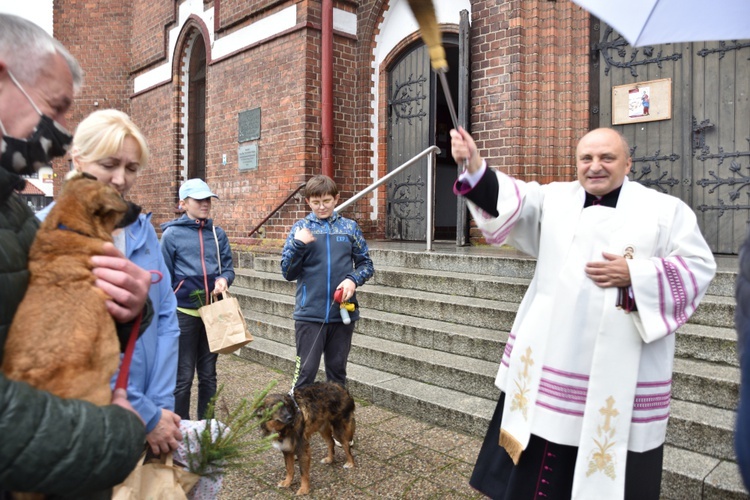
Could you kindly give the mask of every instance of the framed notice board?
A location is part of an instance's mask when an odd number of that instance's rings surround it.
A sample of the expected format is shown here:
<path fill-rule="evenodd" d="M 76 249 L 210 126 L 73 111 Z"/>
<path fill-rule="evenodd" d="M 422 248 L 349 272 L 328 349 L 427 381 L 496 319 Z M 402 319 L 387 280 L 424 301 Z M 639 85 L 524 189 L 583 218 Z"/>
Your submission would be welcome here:
<path fill-rule="evenodd" d="M 612 90 L 612 125 L 618 125 L 671 119 L 672 105 L 672 81 L 670 77 L 665 79 L 653 80 L 624 85 L 614 86 Z"/>

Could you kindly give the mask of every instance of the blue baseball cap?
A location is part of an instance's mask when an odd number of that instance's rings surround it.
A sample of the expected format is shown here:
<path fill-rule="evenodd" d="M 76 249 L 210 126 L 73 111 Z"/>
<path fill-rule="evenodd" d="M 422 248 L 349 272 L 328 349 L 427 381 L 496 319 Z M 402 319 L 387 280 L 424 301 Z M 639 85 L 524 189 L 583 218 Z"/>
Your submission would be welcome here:
<path fill-rule="evenodd" d="M 198 178 L 190 179 L 184 182 L 179 189 L 179 196 L 180 200 L 184 200 L 187 198 L 192 198 L 198 200 L 214 197 L 218 199 L 218 196 L 210 190 L 209 186 L 203 180 Z"/>

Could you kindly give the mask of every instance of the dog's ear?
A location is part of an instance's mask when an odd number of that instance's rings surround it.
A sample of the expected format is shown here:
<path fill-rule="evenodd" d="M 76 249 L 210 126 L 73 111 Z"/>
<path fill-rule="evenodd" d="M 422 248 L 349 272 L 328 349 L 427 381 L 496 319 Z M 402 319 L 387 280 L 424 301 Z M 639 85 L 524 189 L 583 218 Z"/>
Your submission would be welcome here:
<path fill-rule="evenodd" d="M 127 203 L 117 191 L 113 189 L 107 189 L 105 195 L 98 197 L 98 206 L 95 213 L 100 217 L 107 232 L 111 232 L 127 211 L 128 207 Z"/>

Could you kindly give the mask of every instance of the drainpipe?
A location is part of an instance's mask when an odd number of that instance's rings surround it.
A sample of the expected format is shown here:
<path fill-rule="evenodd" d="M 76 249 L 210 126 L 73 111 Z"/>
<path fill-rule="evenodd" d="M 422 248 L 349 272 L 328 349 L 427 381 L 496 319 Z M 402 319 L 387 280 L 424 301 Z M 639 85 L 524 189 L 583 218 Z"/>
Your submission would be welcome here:
<path fill-rule="evenodd" d="M 321 83 L 322 91 L 322 108 L 321 112 L 322 126 L 322 147 L 321 151 L 322 159 L 322 173 L 332 178 L 334 177 L 333 160 L 333 48 L 333 0 L 322 0 L 322 34 L 321 49 L 322 79 Z"/>

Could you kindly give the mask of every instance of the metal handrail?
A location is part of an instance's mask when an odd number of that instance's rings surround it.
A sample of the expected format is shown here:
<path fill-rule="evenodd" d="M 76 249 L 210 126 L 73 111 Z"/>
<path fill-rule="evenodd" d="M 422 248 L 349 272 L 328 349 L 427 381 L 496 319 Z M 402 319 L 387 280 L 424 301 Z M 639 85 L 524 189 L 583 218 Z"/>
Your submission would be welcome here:
<path fill-rule="evenodd" d="M 427 213 L 426 218 L 427 222 L 426 237 L 426 251 L 432 251 L 433 216 L 434 208 L 433 200 L 434 192 L 434 177 L 433 173 L 436 155 L 441 151 L 437 146 L 430 146 L 414 157 L 405 163 L 401 165 L 386 175 L 341 204 L 337 208 L 338 213 L 342 211 L 353 203 L 374 190 L 389 180 L 394 176 L 416 163 L 424 157 L 428 155 L 427 170 Z"/>
<path fill-rule="evenodd" d="M 274 215 L 293 197 L 302 189 L 305 187 L 305 184 L 301 184 L 282 202 L 261 221 L 248 235 L 250 238 L 255 232 L 259 230 L 262 225 L 266 222 Z"/>

